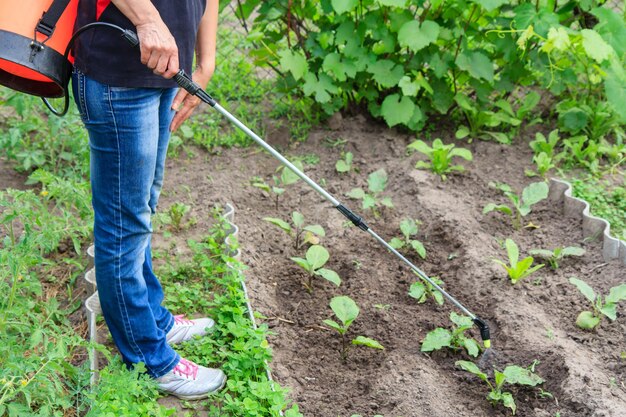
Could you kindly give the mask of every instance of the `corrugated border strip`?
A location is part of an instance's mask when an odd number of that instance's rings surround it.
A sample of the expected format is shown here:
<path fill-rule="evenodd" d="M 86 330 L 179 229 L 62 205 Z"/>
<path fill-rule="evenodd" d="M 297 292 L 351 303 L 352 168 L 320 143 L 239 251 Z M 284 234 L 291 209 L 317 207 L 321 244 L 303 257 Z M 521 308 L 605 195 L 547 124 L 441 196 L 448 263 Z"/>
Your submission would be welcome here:
<path fill-rule="evenodd" d="M 617 259 L 624 265 L 626 265 L 626 242 L 625 242 L 610 235 L 610 224 L 607 220 L 591 215 L 589 203 L 579 198 L 572 196 L 572 185 L 565 181 L 553 178 L 550 178 L 550 187 L 549 200 L 556 203 L 562 203 L 564 214 L 567 216 L 582 219 L 583 237 L 599 238 L 603 235 L 603 258 L 607 261 Z"/>
<path fill-rule="evenodd" d="M 90 286 L 94 291 L 92 295 L 88 297 L 85 303 L 89 328 L 90 342 L 97 342 L 97 331 L 96 318 L 98 314 L 102 314 L 95 281 L 95 268 L 93 267 L 86 272 L 84 277 Z M 232 238 L 237 238 L 239 230 L 238 226 L 234 223 L 235 213 L 235 209 L 231 204 L 226 203 L 222 217 L 229 225 L 225 242 L 231 249 L 233 246 Z M 254 329 L 258 329 L 245 282 L 245 276 L 241 271 L 241 284 L 245 299 L 248 315 Z M 92 386 L 96 383 L 97 377 L 98 363 L 97 352 L 92 347 L 89 352 L 90 364 L 90 369 L 92 373 L 91 382 Z M 237 261 L 241 261 L 241 250 L 238 248 L 228 254 Z M 86 250 L 93 266 L 94 249 L 93 245 Z M 265 368 L 267 377 L 269 381 L 273 381 L 269 365 L 265 361 Z M 236 268 L 231 263 L 227 263 L 228 267 L 234 270 Z M 280 411 L 281 417 L 284 413 Z M 272 390 L 274 388 L 272 383 Z"/>

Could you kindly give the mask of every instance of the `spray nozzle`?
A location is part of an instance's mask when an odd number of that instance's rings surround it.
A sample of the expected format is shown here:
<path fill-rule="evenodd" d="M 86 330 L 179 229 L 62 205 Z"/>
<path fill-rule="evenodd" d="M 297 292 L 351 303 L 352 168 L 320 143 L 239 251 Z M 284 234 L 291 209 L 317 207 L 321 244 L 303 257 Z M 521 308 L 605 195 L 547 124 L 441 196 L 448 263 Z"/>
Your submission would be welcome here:
<path fill-rule="evenodd" d="M 478 317 L 474 317 L 473 321 L 479 329 L 480 331 L 481 338 L 485 347 L 487 349 L 491 347 L 490 336 L 490 332 L 488 324 L 485 321 Z"/>

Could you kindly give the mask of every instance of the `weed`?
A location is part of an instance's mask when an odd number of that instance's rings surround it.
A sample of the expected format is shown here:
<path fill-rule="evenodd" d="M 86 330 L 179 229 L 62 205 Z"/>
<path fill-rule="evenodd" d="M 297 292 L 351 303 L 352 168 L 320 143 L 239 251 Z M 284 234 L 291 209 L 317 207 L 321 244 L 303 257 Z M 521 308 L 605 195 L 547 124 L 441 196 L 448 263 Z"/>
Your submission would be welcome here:
<path fill-rule="evenodd" d="M 403 219 L 400 224 L 400 229 L 403 235 L 403 239 L 397 237 L 391 238 L 390 245 L 396 249 L 401 249 L 408 246 L 414 249 L 422 259 L 426 259 L 426 250 L 422 242 L 416 239 L 411 239 L 411 237 L 417 235 L 418 231 L 418 226 L 422 222 L 409 218 Z"/>
<path fill-rule="evenodd" d="M 313 245 L 319 244 L 319 237 L 325 237 L 325 232 L 322 226 L 318 225 L 305 225 L 304 217 L 301 213 L 294 211 L 292 214 L 292 219 L 293 227 L 282 219 L 267 217 L 263 219 L 278 227 L 294 239 L 294 247 L 297 251 L 303 243 L 309 243 Z M 301 237 L 304 232 L 304 238 Z"/>
<path fill-rule="evenodd" d="M 503 390 L 505 384 L 529 386 L 534 387 L 546 381 L 528 369 L 513 365 L 509 365 L 501 372 L 494 368 L 494 383 L 491 382 L 486 374 L 482 372 L 474 363 L 467 361 L 456 361 L 455 365 L 468 372 L 475 375 L 488 384 L 490 391 L 487 397 L 491 403 L 495 405 L 500 403 L 505 407 L 511 409 L 513 416 L 517 409 L 512 393 Z"/>
<path fill-rule="evenodd" d="M 503 192 L 512 204 L 512 208 L 504 204 L 499 205 L 494 203 L 490 203 L 485 206 L 483 210 L 483 214 L 487 214 L 493 211 L 500 211 L 510 216 L 512 221 L 513 227 L 518 231 L 521 227 L 522 218 L 526 217 L 531 211 L 532 206 L 548 197 L 548 185 L 544 182 L 537 182 L 531 184 L 524 188 L 521 196 L 513 192 L 509 185 L 501 183 L 490 183 L 489 185 Z"/>
<path fill-rule="evenodd" d="M 513 285 L 514 284 L 526 277 L 544 266 L 543 264 L 532 266 L 534 261 L 533 257 L 527 257 L 519 261 L 519 249 L 516 243 L 511 239 L 506 239 L 505 244 L 510 265 L 497 259 L 493 260 L 504 267 Z"/>
<path fill-rule="evenodd" d="M 575 277 L 570 277 L 569 282 L 575 286 L 591 304 L 593 311 L 583 311 L 577 316 L 576 323 L 581 329 L 591 330 L 595 328 L 600 324 L 602 316 L 608 317 L 611 321 L 615 321 L 617 317 L 617 304 L 621 301 L 626 299 L 626 283 L 611 288 L 608 295 L 604 297 L 604 302 L 601 295 L 597 295 L 591 287 L 583 281 Z"/>
<path fill-rule="evenodd" d="M 295 257 L 291 258 L 294 262 L 308 273 L 307 289 L 312 292 L 312 278 L 315 276 L 319 276 L 331 282 L 337 286 L 341 285 L 341 280 L 338 274 L 334 271 L 323 267 L 327 262 L 330 256 L 327 250 L 322 245 L 313 245 L 306 251 L 306 259 Z"/>
<path fill-rule="evenodd" d="M 559 268 L 558 262 L 559 262 L 566 257 L 575 256 L 579 257 L 584 255 L 586 252 L 585 250 L 579 247 L 558 247 L 553 250 L 537 249 L 530 250 L 529 253 L 534 256 L 537 256 L 548 261 L 552 269 L 555 270 Z"/>
<path fill-rule="evenodd" d="M 360 311 L 358 306 L 350 297 L 344 296 L 338 296 L 331 299 L 330 306 L 334 313 L 341 323 L 340 324 L 331 319 L 324 320 L 323 323 L 335 330 L 341 335 L 342 347 L 340 353 L 341 359 L 345 362 L 347 358 L 349 346 L 346 338 L 346 334 L 351 324 L 358 316 Z M 357 345 L 364 346 L 376 349 L 385 349 L 380 343 L 373 339 L 362 336 L 358 336 L 352 340 L 352 344 Z"/>
<path fill-rule="evenodd" d="M 368 189 L 369 193 L 365 192 L 362 188 L 354 188 L 346 195 L 353 199 L 357 199 L 362 200 L 362 205 L 363 209 L 371 209 L 376 217 L 380 216 L 380 210 L 382 207 L 393 208 L 393 204 L 391 198 L 387 197 L 381 197 L 380 194 L 386 189 L 388 177 L 385 170 L 381 168 L 368 176 Z"/>
<path fill-rule="evenodd" d="M 590 203 L 592 214 L 599 217 L 603 218 L 611 223 L 611 234 L 616 237 L 626 241 L 626 216 L 623 215 L 626 211 L 626 188 L 622 182 L 618 181 L 614 184 L 608 181 L 601 181 L 591 177 L 572 180 L 573 195 Z"/>
<path fill-rule="evenodd" d="M 438 305 L 444 305 L 444 298 L 442 294 L 433 286 L 428 282 L 419 280 L 413 283 L 410 287 L 408 295 L 418 300 L 418 303 L 424 303 L 430 298 L 434 299 Z M 431 280 L 441 287 L 444 285 L 443 281 L 437 277 L 431 277 Z"/>
<path fill-rule="evenodd" d="M 470 356 L 477 357 L 480 352 L 480 347 L 478 343 L 475 339 L 466 336 L 465 332 L 473 327 L 473 323 L 472 319 L 466 316 L 460 316 L 454 312 L 450 312 L 450 319 L 455 326 L 450 330 L 442 328 L 438 328 L 428 333 L 422 343 L 421 352 L 429 352 L 447 347 L 453 350 L 465 349 Z"/>
<path fill-rule="evenodd" d="M 446 145 L 438 138 L 433 141 L 432 148 L 421 140 L 417 140 L 406 147 L 409 149 L 414 150 L 427 156 L 430 162 L 420 161 L 416 163 L 415 167 L 419 169 L 429 169 L 433 172 L 441 176 L 444 181 L 446 179 L 446 175 L 453 172 L 464 171 L 463 165 L 452 165 L 452 158 L 459 157 L 469 161 L 473 159 L 470 151 L 463 148 L 456 148 L 454 144 Z"/>

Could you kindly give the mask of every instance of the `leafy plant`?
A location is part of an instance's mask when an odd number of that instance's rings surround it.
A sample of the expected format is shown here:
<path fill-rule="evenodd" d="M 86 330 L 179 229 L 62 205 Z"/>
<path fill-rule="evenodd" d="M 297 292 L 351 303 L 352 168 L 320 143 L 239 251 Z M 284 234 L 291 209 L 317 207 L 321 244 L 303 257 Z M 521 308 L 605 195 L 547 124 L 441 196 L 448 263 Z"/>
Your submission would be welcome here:
<path fill-rule="evenodd" d="M 309 243 L 314 245 L 319 243 L 319 237 L 325 237 L 325 231 L 322 226 L 316 224 L 314 225 L 305 225 L 305 221 L 304 217 L 301 213 L 294 211 L 292 214 L 292 219 L 293 227 L 282 219 L 267 217 L 263 219 L 278 227 L 290 236 L 294 238 L 294 246 L 296 250 L 300 248 L 302 244 Z"/>
<path fill-rule="evenodd" d="M 556 270 L 559 267 L 558 262 L 559 262 L 566 257 L 571 256 L 583 256 L 586 252 L 585 250 L 579 247 L 559 247 L 552 250 L 538 249 L 530 250 L 529 253 L 534 256 L 537 256 L 548 261 L 552 269 Z"/>
<path fill-rule="evenodd" d="M 368 193 L 361 188 L 354 188 L 346 195 L 353 199 L 357 199 L 362 200 L 362 205 L 363 209 L 372 209 L 375 216 L 379 216 L 381 207 L 393 208 L 393 204 L 391 198 L 387 197 L 381 197 L 381 193 L 386 189 L 388 177 L 386 171 L 382 168 L 368 175 Z"/>
<path fill-rule="evenodd" d="M 442 294 L 430 283 L 425 281 L 420 280 L 415 282 L 411 285 L 408 293 L 411 297 L 416 299 L 421 304 L 426 302 L 430 298 L 434 299 L 438 305 L 444 305 L 444 298 Z M 431 280 L 441 287 L 444 285 L 443 281 L 437 277 L 431 277 Z"/>
<path fill-rule="evenodd" d="M 172 226 L 175 230 L 179 230 L 183 227 L 182 222 L 183 217 L 191 210 L 191 207 L 181 202 L 177 202 L 171 205 L 168 211 L 172 222 Z"/>
<path fill-rule="evenodd" d="M 342 151 L 342 159 L 338 160 L 335 165 L 336 171 L 339 173 L 349 173 L 352 168 L 353 155 L 351 152 L 347 152 L 343 153 Z"/>
<path fill-rule="evenodd" d="M 405 247 L 410 247 L 414 249 L 423 260 L 426 256 L 426 250 L 422 242 L 416 239 L 412 239 L 413 236 L 417 235 L 418 231 L 418 226 L 422 222 L 409 218 L 404 218 L 400 224 L 400 229 L 403 235 L 403 238 L 395 237 L 391 239 L 390 244 L 394 249 L 401 249 Z"/>
<path fill-rule="evenodd" d="M 444 145 L 440 138 L 433 140 L 432 148 L 421 140 L 417 140 L 406 147 L 421 153 L 425 155 L 429 158 L 429 162 L 419 161 L 415 164 L 417 169 L 423 168 L 428 169 L 441 176 L 445 180 L 447 174 L 457 171 L 464 171 L 463 165 L 451 165 L 453 157 L 459 157 L 469 161 L 472 161 L 472 155 L 469 150 L 462 148 L 456 148 L 454 144 Z"/>
<path fill-rule="evenodd" d="M 313 245 L 307 250 L 305 258 L 293 257 L 291 258 L 294 262 L 308 273 L 308 277 L 307 288 L 312 292 L 312 278 L 315 276 L 319 276 L 331 282 L 337 286 L 341 285 L 341 280 L 338 274 L 334 271 L 323 267 L 328 261 L 330 256 L 327 250 L 322 245 Z"/>
<path fill-rule="evenodd" d="M 569 282 L 575 286 L 591 304 L 593 311 L 584 311 L 579 314 L 576 320 L 576 324 L 583 329 L 590 330 L 595 328 L 600 324 L 602 316 L 606 316 L 612 321 L 616 320 L 617 316 L 617 304 L 621 301 L 626 299 L 626 284 L 621 284 L 610 289 L 609 294 L 602 299 L 601 295 L 597 295 L 589 285 L 583 281 L 575 277 L 570 277 Z"/>
<path fill-rule="evenodd" d="M 575 178 L 571 180 L 573 188 L 573 195 L 590 203 L 592 214 L 602 218 L 610 222 L 611 226 L 611 234 L 616 237 L 626 241 L 626 218 L 624 214 L 626 211 L 626 184 L 622 181 L 599 180 L 590 176 L 583 178 Z"/>
<path fill-rule="evenodd" d="M 274 194 L 275 206 L 278 210 L 279 198 L 285 191 L 286 186 L 294 184 L 300 179 L 292 170 L 281 165 L 278 167 L 277 172 L 281 175 L 274 175 L 272 178 L 274 185 L 271 186 L 262 179 L 254 176 L 251 180 L 251 185 L 264 191 L 270 194 Z M 303 166 L 302 161 L 294 160 L 292 164 L 301 171 L 303 171 Z"/>
<path fill-rule="evenodd" d="M 447 347 L 453 350 L 465 349 L 470 356 L 477 357 L 480 352 L 480 346 L 476 340 L 465 335 L 466 331 L 472 328 L 473 324 L 472 319 L 466 316 L 460 316 L 454 312 L 450 312 L 450 320 L 456 325 L 450 330 L 442 328 L 438 328 L 428 333 L 422 343 L 421 352 L 429 352 Z"/>
<path fill-rule="evenodd" d="M 355 302 L 350 297 L 344 296 L 338 296 L 331 299 L 330 306 L 340 323 L 330 319 L 323 320 L 323 323 L 335 330 L 341 335 L 342 348 L 340 354 L 343 361 L 347 360 L 349 346 L 346 334 L 351 324 L 358 316 L 360 312 L 359 308 Z M 358 336 L 350 342 L 354 345 L 359 345 L 381 350 L 385 348 L 380 343 L 373 339 L 362 336 Z"/>
<path fill-rule="evenodd" d="M 518 231 L 521 227 L 522 218 L 526 217 L 531 212 L 532 206 L 548 197 L 548 185 L 544 182 L 534 182 L 523 189 L 521 197 L 513 191 L 509 185 L 501 183 L 490 183 L 489 185 L 503 192 L 512 204 L 512 208 L 504 204 L 500 204 L 490 203 L 485 206 L 483 210 L 483 214 L 487 214 L 493 211 L 499 211 L 510 216 L 512 221 L 513 227 Z"/>
<path fill-rule="evenodd" d="M 467 361 L 456 361 L 455 365 L 468 372 L 475 375 L 488 384 L 490 391 L 487 397 L 490 402 L 495 405 L 500 403 L 511 410 L 514 416 L 517 409 L 516 404 L 512 393 L 508 391 L 504 391 L 504 384 L 528 386 L 533 387 L 541 384 L 545 382 L 543 379 L 530 370 L 516 365 L 509 365 L 501 372 L 494 368 L 494 382 L 492 383 L 486 374 L 481 371 L 474 363 Z"/>
<path fill-rule="evenodd" d="M 534 258 L 529 256 L 519 261 L 519 249 L 516 243 L 511 239 L 506 239 L 505 244 L 510 265 L 497 259 L 493 260 L 504 267 L 513 285 L 514 284 L 526 277 L 544 266 L 543 264 L 532 266 Z"/>

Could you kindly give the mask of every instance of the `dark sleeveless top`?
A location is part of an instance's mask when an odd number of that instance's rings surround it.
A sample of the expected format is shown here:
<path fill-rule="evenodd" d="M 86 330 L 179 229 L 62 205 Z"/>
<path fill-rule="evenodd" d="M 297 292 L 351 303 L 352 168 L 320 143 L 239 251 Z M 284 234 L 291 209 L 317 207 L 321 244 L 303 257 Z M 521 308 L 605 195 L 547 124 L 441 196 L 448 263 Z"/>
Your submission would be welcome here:
<path fill-rule="evenodd" d="M 176 87 L 174 80 L 167 80 L 155 74 L 140 61 L 140 52 L 139 47 L 134 48 L 120 36 L 120 32 L 109 28 L 95 28 L 80 35 L 75 45 L 75 67 L 88 76 L 102 83 L 118 87 L 142 87 L 161 88 Z M 198 27 L 206 6 L 206 0 L 151 0 L 175 39 L 179 52 L 180 67 L 188 73 L 191 73 Z M 127 29 L 136 30 L 131 22 L 108 0 L 80 0 L 75 30 L 89 23 L 99 21 L 112 23 Z"/>

